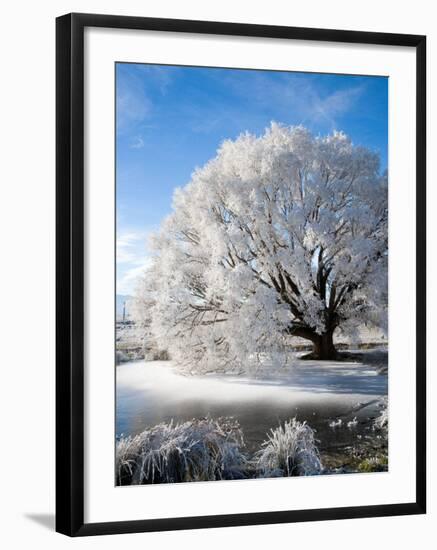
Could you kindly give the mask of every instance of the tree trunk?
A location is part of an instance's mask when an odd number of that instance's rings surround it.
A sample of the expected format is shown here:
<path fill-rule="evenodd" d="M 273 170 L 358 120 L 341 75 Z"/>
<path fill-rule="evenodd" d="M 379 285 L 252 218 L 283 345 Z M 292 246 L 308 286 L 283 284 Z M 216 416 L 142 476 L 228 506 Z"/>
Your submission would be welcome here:
<path fill-rule="evenodd" d="M 313 351 L 303 358 L 309 359 L 332 360 L 337 358 L 337 354 L 333 340 L 333 335 L 335 328 L 321 334 L 316 333 L 312 328 L 293 325 L 287 331 L 289 335 L 299 337 L 311 341 L 313 345 Z"/>
<path fill-rule="evenodd" d="M 336 359 L 337 353 L 333 341 L 333 331 L 329 331 L 320 335 L 316 335 L 313 341 L 314 348 L 311 354 L 311 358 L 323 360 L 331 360 Z"/>

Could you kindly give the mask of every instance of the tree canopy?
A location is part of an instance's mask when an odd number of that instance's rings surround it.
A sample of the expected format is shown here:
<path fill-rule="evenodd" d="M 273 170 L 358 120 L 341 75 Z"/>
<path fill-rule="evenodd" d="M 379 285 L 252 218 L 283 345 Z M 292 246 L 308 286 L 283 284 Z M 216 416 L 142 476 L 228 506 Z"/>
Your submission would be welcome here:
<path fill-rule="evenodd" d="M 188 185 L 174 192 L 173 210 L 153 237 L 153 265 L 146 274 L 137 298 L 148 304 L 154 335 L 177 363 L 194 372 L 247 369 L 261 354 L 280 355 L 292 336 L 299 336 L 314 343 L 314 358 L 327 359 L 335 357 L 334 330 L 352 331 L 364 323 L 372 323 L 381 329 L 386 326 L 388 238 L 387 176 L 380 174 L 379 155 L 365 148 L 356 146 L 342 131 L 318 138 L 302 127 L 287 127 L 273 123 L 260 138 L 246 132 L 234 141 L 225 141 L 218 150 L 216 157 L 194 172 Z"/>

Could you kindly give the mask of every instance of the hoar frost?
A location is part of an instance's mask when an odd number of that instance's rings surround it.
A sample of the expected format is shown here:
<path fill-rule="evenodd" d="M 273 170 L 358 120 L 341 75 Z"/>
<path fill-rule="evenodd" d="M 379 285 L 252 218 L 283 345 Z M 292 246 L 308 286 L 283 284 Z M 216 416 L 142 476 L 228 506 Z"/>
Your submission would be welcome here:
<path fill-rule="evenodd" d="M 154 255 L 152 267 L 146 272 L 136 297 L 137 302 L 146 304 L 150 328 L 159 348 L 168 350 L 172 359 L 188 372 L 233 371 L 239 372 L 250 368 L 260 354 L 278 353 L 289 345 L 290 336 L 298 336 L 313 343 L 313 358 L 332 359 L 336 357 L 333 335 L 337 328 L 350 333 L 366 322 L 384 330 L 387 317 L 387 177 L 379 174 L 379 156 L 370 150 L 354 145 L 344 133 L 336 132 L 325 137 L 315 137 L 303 127 L 289 127 L 273 124 L 260 138 L 247 133 L 232 141 L 225 141 L 217 152 L 217 156 L 193 174 L 190 183 L 174 193 L 173 210 L 152 240 Z"/>

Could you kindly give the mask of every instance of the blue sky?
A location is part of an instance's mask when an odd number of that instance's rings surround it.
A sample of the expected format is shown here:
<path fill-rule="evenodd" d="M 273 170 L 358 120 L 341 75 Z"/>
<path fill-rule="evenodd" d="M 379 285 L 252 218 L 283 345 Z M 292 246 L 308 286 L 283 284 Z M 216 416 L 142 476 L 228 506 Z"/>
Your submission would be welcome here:
<path fill-rule="evenodd" d="M 316 134 L 325 134 L 335 130 L 341 130 L 348 134 L 354 143 L 368 147 L 380 153 L 382 171 L 387 165 L 388 125 L 388 80 L 384 77 L 371 77 L 264 71 L 116 63 L 116 186 L 117 208 L 117 293 L 128 294 L 133 291 L 136 278 L 148 264 L 147 235 L 158 227 L 161 221 L 171 210 L 173 190 L 188 183 L 193 170 L 213 157 L 220 143 L 226 138 L 235 138 L 245 130 L 260 135 L 272 120 L 289 125 L 302 124 Z"/>

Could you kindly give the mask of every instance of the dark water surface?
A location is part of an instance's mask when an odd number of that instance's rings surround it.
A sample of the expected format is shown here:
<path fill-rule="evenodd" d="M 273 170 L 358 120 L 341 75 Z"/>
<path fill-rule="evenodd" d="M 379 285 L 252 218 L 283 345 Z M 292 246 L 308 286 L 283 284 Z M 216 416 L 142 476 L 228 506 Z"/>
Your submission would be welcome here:
<path fill-rule="evenodd" d="M 311 361 L 299 362 L 296 367 L 269 377 L 251 378 L 222 376 L 185 377 L 173 370 L 170 362 L 130 362 L 117 367 L 116 432 L 117 436 L 133 435 L 162 422 L 189 420 L 193 418 L 231 416 L 238 420 L 242 428 L 248 450 L 253 451 L 259 448 L 269 430 L 293 417 L 306 421 L 315 430 L 321 452 L 330 452 L 372 437 L 372 421 L 379 413 L 382 401 L 387 394 L 387 374 L 379 374 L 375 366 L 350 363 L 325 362 L 321 365 Z M 332 427 L 334 421 L 338 426 Z"/>

